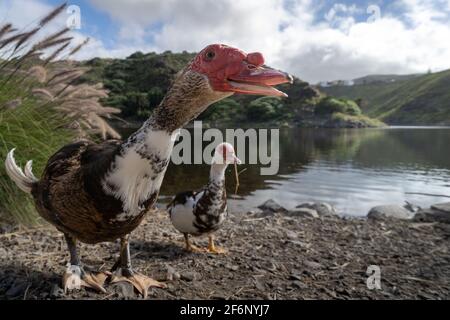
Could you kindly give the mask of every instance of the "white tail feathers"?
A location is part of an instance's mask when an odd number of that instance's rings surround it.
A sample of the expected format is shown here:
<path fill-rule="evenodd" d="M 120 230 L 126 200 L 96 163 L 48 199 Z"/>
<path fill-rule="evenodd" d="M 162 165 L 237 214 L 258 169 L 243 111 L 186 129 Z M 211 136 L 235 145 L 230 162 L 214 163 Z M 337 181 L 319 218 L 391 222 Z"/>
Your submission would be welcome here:
<path fill-rule="evenodd" d="M 24 171 L 19 167 L 17 165 L 14 158 L 14 154 L 15 148 L 13 148 L 7 155 L 5 162 L 6 171 L 8 175 L 16 184 L 21 190 L 27 193 L 31 193 L 32 185 L 38 181 L 32 172 L 32 160 L 28 161 L 25 166 Z"/>
<path fill-rule="evenodd" d="M 29 160 L 26 164 L 24 168 L 24 173 L 27 178 L 31 179 L 35 182 L 39 180 L 34 176 L 34 175 L 32 171 L 32 166 L 33 160 Z"/>

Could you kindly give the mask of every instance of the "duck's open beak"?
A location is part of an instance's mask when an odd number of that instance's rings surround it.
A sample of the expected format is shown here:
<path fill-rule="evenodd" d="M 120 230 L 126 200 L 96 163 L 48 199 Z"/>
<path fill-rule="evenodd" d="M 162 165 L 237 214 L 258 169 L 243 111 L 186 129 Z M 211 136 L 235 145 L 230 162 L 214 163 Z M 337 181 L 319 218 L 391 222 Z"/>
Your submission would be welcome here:
<path fill-rule="evenodd" d="M 293 83 L 293 77 L 287 73 L 265 67 L 254 67 L 254 66 L 245 64 L 241 72 L 228 77 L 227 81 L 230 87 L 230 91 L 237 93 L 246 94 L 270 96 L 274 96 L 287 97 L 287 95 L 272 86 L 285 83 Z"/>

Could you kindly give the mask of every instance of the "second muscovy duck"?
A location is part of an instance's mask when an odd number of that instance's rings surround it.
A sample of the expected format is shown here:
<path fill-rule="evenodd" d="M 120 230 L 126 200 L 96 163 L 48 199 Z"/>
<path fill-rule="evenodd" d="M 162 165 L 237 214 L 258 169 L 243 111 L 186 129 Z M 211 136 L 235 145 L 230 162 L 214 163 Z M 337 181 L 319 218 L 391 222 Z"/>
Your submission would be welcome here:
<path fill-rule="evenodd" d="M 193 252 L 202 252 L 204 251 L 191 244 L 188 235 L 199 236 L 208 234 L 209 242 L 207 251 L 211 253 L 226 253 L 223 249 L 216 247 L 214 243 L 213 232 L 217 231 L 224 221 L 227 215 L 227 207 L 225 183 L 225 170 L 229 164 L 240 164 L 241 162 L 235 154 L 233 146 L 228 143 L 221 143 L 216 147 L 214 156 L 212 160 L 208 184 L 199 191 L 188 191 L 177 194 L 167 207 L 171 221 L 175 228 L 183 234 L 185 239 L 186 250 Z"/>
<path fill-rule="evenodd" d="M 91 244 L 120 239 L 120 257 L 111 282 L 130 281 L 142 295 L 146 297 L 149 286 L 163 286 L 158 282 L 132 270 L 129 246 L 129 235 L 140 223 L 146 214 L 155 204 L 179 129 L 195 118 L 210 105 L 235 93 L 240 93 L 275 96 L 286 96 L 271 86 L 292 81 L 292 77 L 282 72 L 263 67 L 264 59 L 260 53 L 247 54 L 240 50 L 225 45 L 215 44 L 205 48 L 178 74 L 163 100 L 142 127 L 125 141 L 108 141 L 99 143 L 83 140 L 64 146 L 49 158 L 40 180 L 33 175 L 29 161 L 23 171 L 15 162 L 13 148 L 6 157 L 6 172 L 20 189 L 32 195 L 39 214 L 64 234 L 70 254 L 70 273 L 65 275 L 63 282 L 64 288 L 71 288 L 71 284 L 75 283 L 105 292 L 103 283 L 107 275 L 89 272 L 83 268 L 77 250 L 77 240 Z"/>

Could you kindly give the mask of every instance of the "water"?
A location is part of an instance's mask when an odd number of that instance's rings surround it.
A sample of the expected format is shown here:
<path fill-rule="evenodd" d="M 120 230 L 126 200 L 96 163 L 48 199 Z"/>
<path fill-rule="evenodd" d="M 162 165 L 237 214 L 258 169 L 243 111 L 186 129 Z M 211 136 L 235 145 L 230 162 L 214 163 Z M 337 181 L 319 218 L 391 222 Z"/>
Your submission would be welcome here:
<path fill-rule="evenodd" d="M 234 168 L 229 168 L 227 174 L 227 185 L 230 209 L 238 211 L 248 211 L 268 199 L 273 199 L 287 208 L 292 208 L 301 203 L 312 201 L 323 201 L 334 205 L 343 214 L 357 216 L 366 215 L 372 206 L 383 204 L 394 204 L 403 205 L 405 200 L 424 207 L 440 202 L 450 201 L 450 128 L 410 127 L 393 127 L 384 129 L 280 129 L 280 170 L 276 176 L 260 176 L 259 165 L 241 165 L 238 170 L 248 169 L 240 175 L 240 188 L 237 196 L 233 195 L 234 191 Z M 169 165 L 161 191 L 160 204 L 166 203 L 175 192 L 199 189 L 207 182 L 209 167 L 205 165 Z"/>

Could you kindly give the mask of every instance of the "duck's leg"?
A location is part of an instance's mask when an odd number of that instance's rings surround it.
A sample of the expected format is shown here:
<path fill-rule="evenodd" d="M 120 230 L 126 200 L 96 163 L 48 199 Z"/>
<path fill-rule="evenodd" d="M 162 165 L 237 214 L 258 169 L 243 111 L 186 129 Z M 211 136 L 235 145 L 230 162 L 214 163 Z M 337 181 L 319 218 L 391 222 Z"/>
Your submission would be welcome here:
<path fill-rule="evenodd" d="M 208 239 L 209 239 L 208 244 L 208 249 L 207 249 L 209 253 L 220 254 L 226 254 L 227 252 L 225 249 L 218 247 L 215 246 L 214 241 L 214 236 L 211 234 L 209 234 Z"/>
<path fill-rule="evenodd" d="M 69 290 L 79 289 L 83 286 L 88 287 L 101 292 L 106 293 L 106 291 L 103 286 L 106 279 L 109 275 L 109 273 L 96 273 L 86 272 L 82 266 L 78 255 L 77 248 L 77 240 L 68 234 L 64 234 L 68 247 L 70 254 L 70 264 L 67 269 L 63 277 L 63 288 L 65 293 Z"/>
<path fill-rule="evenodd" d="M 154 287 L 165 288 L 166 285 L 153 279 L 136 272 L 132 270 L 130 254 L 129 245 L 129 234 L 120 239 L 120 259 L 118 265 L 112 268 L 114 272 L 112 278 L 111 283 L 115 283 L 125 281 L 131 283 L 145 299 L 147 297 L 149 288 Z M 113 269 L 117 268 L 117 270 Z"/>
<path fill-rule="evenodd" d="M 184 234 L 185 243 L 186 245 L 185 250 L 190 251 L 188 252 L 198 253 L 202 253 L 206 251 L 200 248 L 199 248 L 191 243 L 189 238 L 189 234 L 185 233 Z"/>

